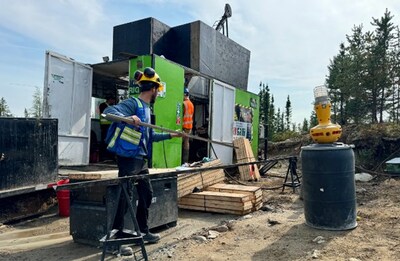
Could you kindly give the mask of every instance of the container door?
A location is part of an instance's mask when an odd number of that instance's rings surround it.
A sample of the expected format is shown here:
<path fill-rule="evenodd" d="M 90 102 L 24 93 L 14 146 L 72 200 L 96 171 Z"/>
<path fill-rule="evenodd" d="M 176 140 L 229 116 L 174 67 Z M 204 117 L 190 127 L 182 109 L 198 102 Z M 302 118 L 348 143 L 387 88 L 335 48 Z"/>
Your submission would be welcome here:
<path fill-rule="evenodd" d="M 234 113 L 235 89 L 231 86 L 213 79 L 212 88 L 211 103 L 211 139 L 215 141 L 231 143 L 233 142 L 233 127 Z M 233 149 L 234 148 L 212 143 L 213 148 L 210 151 L 209 155 L 214 158 L 219 158 L 223 164 L 231 164 L 233 156 Z"/>
<path fill-rule="evenodd" d="M 69 166 L 78 165 L 86 165 L 89 163 L 90 127 L 92 84 L 92 68 L 88 65 L 77 62 L 72 59 L 62 55 L 47 51 L 46 54 L 45 68 L 43 111 L 44 117 L 53 118 L 58 118 L 58 151 L 59 165 Z"/>

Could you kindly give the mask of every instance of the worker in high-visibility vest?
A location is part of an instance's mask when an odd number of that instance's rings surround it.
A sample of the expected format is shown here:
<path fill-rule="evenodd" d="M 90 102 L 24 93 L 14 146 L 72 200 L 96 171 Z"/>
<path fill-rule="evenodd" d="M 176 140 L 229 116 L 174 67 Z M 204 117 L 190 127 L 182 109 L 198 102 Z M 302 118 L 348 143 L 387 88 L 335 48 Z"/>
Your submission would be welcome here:
<path fill-rule="evenodd" d="M 109 127 L 110 126 L 112 122 L 109 121 L 105 118 L 101 116 L 105 109 L 109 106 L 115 105 L 116 101 L 115 97 L 111 96 L 106 96 L 106 101 L 102 103 L 99 105 L 100 119 L 101 138 L 100 147 L 100 156 L 101 160 L 112 158 L 112 156 L 107 150 L 107 145 L 105 141 Z"/>
<path fill-rule="evenodd" d="M 134 78 L 140 89 L 140 93 L 138 97 L 132 97 L 124 100 L 118 104 L 107 108 L 104 112 L 111 114 L 124 117 L 132 118 L 133 124 L 114 122 L 111 126 L 107 138 L 108 150 L 116 153 L 118 169 L 118 177 L 141 175 L 149 175 L 149 162 L 152 157 L 152 143 L 183 136 L 181 133 L 163 133 L 155 132 L 152 128 L 141 126 L 140 122 L 150 124 L 151 120 L 151 104 L 155 103 L 158 94 L 164 87 L 159 76 L 153 68 L 147 67 L 143 72 L 138 70 L 134 73 Z M 136 187 L 137 195 L 135 199 L 137 205 L 136 210 L 137 223 L 142 234 L 142 238 L 145 243 L 157 243 L 160 239 L 160 235 L 151 233 L 148 226 L 149 210 L 150 206 L 154 199 L 153 194 L 153 189 L 151 185 L 151 179 L 147 177 L 148 178 L 138 179 L 136 183 L 128 182 L 128 188 L 129 202 L 133 200 L 134 193 L 132 185 Z M 118 206 L 117 214 L 114 220 L 113 229 L 117 229 L 121 232 L 125 230 L 125 214 L 128 210 L 128 205 L 122 197 Z M 119 252 L 132 254 L 132 249 L 126 246 Z"/>
<path fill-rule="evenodd" d="M 194 104 L 190 101 L 189 96 L 189 92 L 188 88 L 185 88 L 184 91 L 183 112 L 184 113 L 183 118 L 183 125 L 182 127 L 184 132 L 188 134 L 191 134 L 193 126 L 194 108 Z M 190 146 L 189 141 L 189 137 L 185 136 L 183 139 L 182 161 L 182 163 L 187 163 L 189 160 L 189 152 Z"/>

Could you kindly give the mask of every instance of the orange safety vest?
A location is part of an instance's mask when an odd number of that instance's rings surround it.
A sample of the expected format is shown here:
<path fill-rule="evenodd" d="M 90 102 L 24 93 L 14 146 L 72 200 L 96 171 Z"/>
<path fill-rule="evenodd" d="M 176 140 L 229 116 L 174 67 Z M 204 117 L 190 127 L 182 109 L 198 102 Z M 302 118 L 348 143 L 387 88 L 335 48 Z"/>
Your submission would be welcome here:
<path fill-rule="evenodd" d="M 192 102 L 188 99 L 186 99 L 183 101 L 184 107 L 183 126 L 182 125 L 183 129 L 192 129 L 193 125 L 194 106 Z"/>

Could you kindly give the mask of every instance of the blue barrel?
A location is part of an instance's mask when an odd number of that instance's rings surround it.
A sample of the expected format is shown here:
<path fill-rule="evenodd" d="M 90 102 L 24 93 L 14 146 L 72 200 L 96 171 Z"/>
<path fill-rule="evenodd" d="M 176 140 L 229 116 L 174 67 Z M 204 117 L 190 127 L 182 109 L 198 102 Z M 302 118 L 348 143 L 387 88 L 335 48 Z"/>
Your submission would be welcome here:
<path fill-rule="evenodd" d="M 328 230 L 346 230 L 355 228 L 357 226 L 356 215 L 356 204 L 355 181 L 354 177 L 355 167 L 354 153 L 351 146 L 341 143 L 335 143 L 331 144 L 317 144 L 301 147 L 302 188 L 304 206 L 305 220 L 307 225 L 314 228 Z"/>

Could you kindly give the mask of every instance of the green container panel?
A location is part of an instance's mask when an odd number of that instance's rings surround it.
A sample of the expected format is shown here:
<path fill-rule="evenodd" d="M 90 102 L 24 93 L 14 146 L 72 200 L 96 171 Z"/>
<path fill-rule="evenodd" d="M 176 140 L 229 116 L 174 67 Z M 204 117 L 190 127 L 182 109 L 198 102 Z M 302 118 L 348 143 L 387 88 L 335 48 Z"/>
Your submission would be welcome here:
<path fill-rule="evenodd" d="M 251 145 L 253 152 L 254 156 L 257 157 L 258 153 L 258 148 L 259 126 L 259 109 L 260 105 L 259 96 L 253 93 L 252 93 L 238 89 L 236 89 L 235 98 L 235 104 L 252 111 L 252 136 Z"/>

